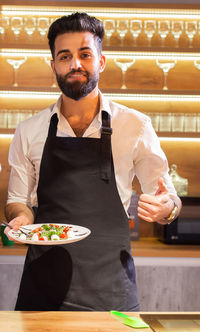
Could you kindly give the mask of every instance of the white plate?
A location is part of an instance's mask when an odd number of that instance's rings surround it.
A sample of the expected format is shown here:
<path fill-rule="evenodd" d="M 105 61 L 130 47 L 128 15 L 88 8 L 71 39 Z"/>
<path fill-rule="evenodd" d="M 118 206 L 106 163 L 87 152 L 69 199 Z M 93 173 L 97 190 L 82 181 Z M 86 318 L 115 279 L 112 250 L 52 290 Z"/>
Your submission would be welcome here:
<path fill-rule="evenodd" d="M 67 226 L 71 227 L 71 228 L 75 234 L 74 236 L 67 239 L 62 239 L 55 241 L 50 241 L 52 240 L 46 241 L 34 241 L 29 239 L 27 240 L 22 240 L 20 239 L 15 231 L 11 230 L 8 233 L 10 237 L 19 242 L 26 244 L 45 245 L 57 245 L 68 244 L 70 243 L 79 241 L 85 238 L 89 235 L 90 235 L 91 231 L 87 228 L 81 226 L 68 224 L 59 224 L 51 223 L 60 227 L 61 226 Z M 28 225 L 24 226 L 25 228 L 30 230 L 31 231 L 35 229 L 36 228 L 40 227 L 45 224 L 44 223 L 42 224 L 36 224 Z M 22 229 L 23 231 L 23 226 Z"/>

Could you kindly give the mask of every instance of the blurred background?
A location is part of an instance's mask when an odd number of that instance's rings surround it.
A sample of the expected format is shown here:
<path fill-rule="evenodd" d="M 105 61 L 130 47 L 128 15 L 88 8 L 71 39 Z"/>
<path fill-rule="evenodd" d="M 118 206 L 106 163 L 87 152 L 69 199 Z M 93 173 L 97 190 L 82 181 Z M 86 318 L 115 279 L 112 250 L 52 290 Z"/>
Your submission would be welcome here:
<path fill-rule="evenodd" d="M 153 224 L 139 221 L 135 213 L 138 196 L 142 190 L 136 178 L 133 183 L 133 193 L 130 211 L 130 230 L 137 271 L 143 310 L 198 310 L 200 303 L 197 287 L 200 268 L 199 258 L 200 258 L 199 246 L 194 244 L 200 243 L 200 173 L 199 168 L 200 160 L 200 0 L 171 0 L 103 1 L 58 1 L 0 0 L 0 66 L 1 70 L 0 81 L 0 220 L 4 219 L 4 208 L 7 196 L 7 189 L 10 170 L 7 162 L 9 146 L 18 123 L 35 114 L 57 100 L 60 93 L 50 67 L 51 57 L 47 41 L 47 34 L 50 24 L 59 17 L 77 11 L 84 11 L 102 20 L 105 28 L 105 37 L 103 45 L 103 51 L 107 59 L 106 70 L 101 74 L 99 87 L 109 99 L 138 110 L 148 115 L 159 138 L 162 147 L 168 159 L 170 174 L 176 188 L 184 203 L 182 220 L 186 221 L 184 229 L 180 229 L 180 223 L 176 223 L 173 227 L 160 229 Z M 3 248 L 0 255 L 14 255 L 22 257 L 27 250 L 16 246 L 14 251 Z M 5 280 L 12 277 L 13 272 L 3 269 L 2 276 Z M 158 238 L 165 242 L 172 242 L 171 247 L 158 243 Z M 190 244 L 187 246 L 176 246 L 180 238 L 183 243 Z M 21 267 L 17 266 L 16 272 L 20 278 Z M 14 300 L 11 295 L 13 302 L 5 308 L 12 308 Z M 0 303 L 0 309 L 6 306 Z"/>

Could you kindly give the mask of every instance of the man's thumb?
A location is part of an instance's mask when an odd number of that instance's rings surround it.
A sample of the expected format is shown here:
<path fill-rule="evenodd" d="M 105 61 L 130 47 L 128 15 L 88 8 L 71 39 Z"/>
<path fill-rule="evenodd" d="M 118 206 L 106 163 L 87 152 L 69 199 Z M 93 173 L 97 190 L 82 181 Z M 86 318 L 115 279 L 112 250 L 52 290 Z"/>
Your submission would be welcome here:
<path fill-rule="evenodd" d="M 159 195 L 168 191 L 163 178 L 161 176 L 158 181 L 158 188 L 155 194 L 155 195 Z"/>

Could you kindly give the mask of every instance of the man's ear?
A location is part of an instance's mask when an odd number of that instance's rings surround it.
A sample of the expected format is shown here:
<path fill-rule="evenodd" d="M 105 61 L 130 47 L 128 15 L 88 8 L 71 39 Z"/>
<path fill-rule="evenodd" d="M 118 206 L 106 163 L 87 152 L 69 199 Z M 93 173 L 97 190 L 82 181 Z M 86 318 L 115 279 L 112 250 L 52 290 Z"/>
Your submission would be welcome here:
<path fill-rule="evenodd" d="M 54 60 L 52 60 L 50 61 L 52 70 L 55 75 L 55 69 Z"/>
<path fill-rule="evenodd" d="M 106 63 L 106 59 L 104 55 L 102 53 L 100 56 L 100 70 L 99 71 L 100 73 L 104 71 Z"/>

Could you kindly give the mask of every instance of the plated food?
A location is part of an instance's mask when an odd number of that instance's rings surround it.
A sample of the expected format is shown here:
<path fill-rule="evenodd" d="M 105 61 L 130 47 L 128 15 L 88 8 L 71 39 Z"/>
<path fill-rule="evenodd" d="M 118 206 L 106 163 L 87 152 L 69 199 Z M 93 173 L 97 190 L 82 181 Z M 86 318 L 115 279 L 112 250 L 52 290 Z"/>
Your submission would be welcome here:
<path fill-rule="evenodd" d="M 59 224 L 55 224 L 40 224 L 26 225 L 24 229 L 22 226 L 23 234 L 20 229 L 18 231 L 10 230 L 8 234 L 15 240 L 24 243 L 42 245 L 47 245 L 62 244 L 74 242 L 79 241 L 86 237 L 90 234 L 90 230 L 84 227 L 75 225 Z M 26 228 L 26 234 L 23 233 Z"/>

